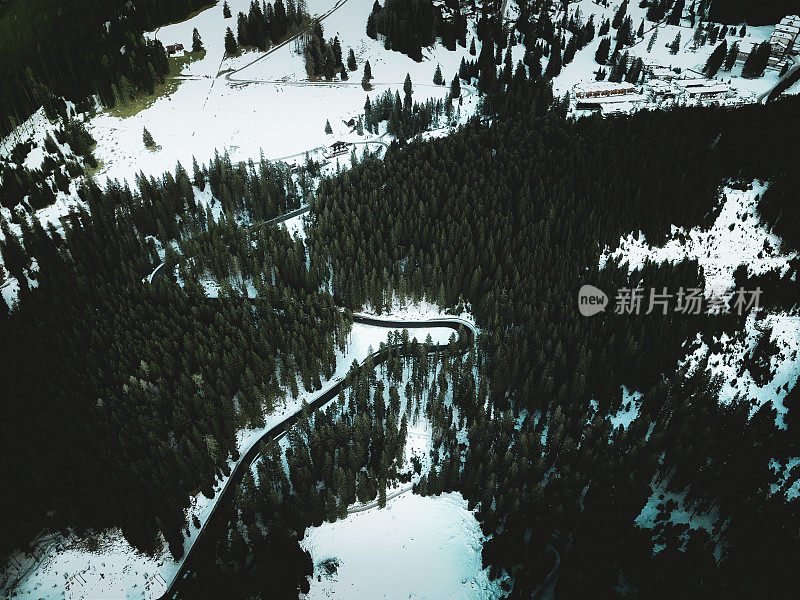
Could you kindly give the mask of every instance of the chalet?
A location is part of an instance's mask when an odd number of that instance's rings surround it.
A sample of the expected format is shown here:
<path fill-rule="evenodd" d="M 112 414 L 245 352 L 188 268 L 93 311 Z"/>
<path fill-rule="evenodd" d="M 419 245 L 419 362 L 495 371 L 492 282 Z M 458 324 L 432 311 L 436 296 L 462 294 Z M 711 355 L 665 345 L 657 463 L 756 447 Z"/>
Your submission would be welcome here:
<path fill-rule="evenodd" d="M 650 70 L 650 75 L 654 78 L 664 81 L 670 81 L 677 77 L 677 73 L 671 69 L 666 67 L 659 67 L 655 66 Z"/>
<path fill-rule="evenodd" d="M 677 92 L 676 88 L 665 80 L 653 78 L 647 82 L 646 86 L 653 95 L 657 98 L 661 98 L 665 99 L 674 98 L 677 96 Z"/>
<path fill-rule="evenodd" d="M 783 57 L 787 54 L 795 55 L 800 54 L 800 17 L 796 15 L 791 15 L 783 18 L 780 23 L 776 26 L 770 38 L 773 56 Z"/>
<path fill-rule="evenodd" d="M 165 46 L 166 53 L 167 51 L 168 56 L 182 56 L 184 53 L 184 46 L 179 43 L 173 44 Z"/>
<path fill-rule="evenodd" d="M 681 79 L 674 82 L 681 92 L 685 95 L 687 99 L 700 100 L 720 100 L 728 97 L 732 90 L 726 85 L 717 81 L 703 78 L 694 78 L 692 79 Z"/>
<path fill-rule="evenodd" d="M 593 81 L 589 82 L 582 82 L 575 85 L 573 89 L 574 97 L 578 99 L 591 98 L 600 98 L 635 94 L 636 90 L 632 84 L 621 82 L 621 83 L 605 81 Z"/>
<path fill-rule="evenodd" d="M 330 158 L 344 154 L 346 154 L 349 143 L 342 141 L 336 141 L 327 148 L 324 154 L 326 158 Z"/>

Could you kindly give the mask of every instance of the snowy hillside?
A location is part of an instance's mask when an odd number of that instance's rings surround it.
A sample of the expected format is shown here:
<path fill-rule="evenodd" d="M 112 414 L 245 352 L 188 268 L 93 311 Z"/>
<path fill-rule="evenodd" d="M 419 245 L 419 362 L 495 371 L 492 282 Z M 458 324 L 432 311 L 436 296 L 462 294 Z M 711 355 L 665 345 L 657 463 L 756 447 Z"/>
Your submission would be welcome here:
<path fill-rule="evenodd" d="M 402 91 L 404 76 L 410 73 L 414 88 L 414 101 L 446 97 L 448 86 L 436 86 L 431 82 L 438 62 L 447 81 L 451 80 L 463 56 L 469 56 L 467 49 L 459 46 L 454 53 L 439 46 L 428 50 L 422 63 L 417 63 L 403 54 L 385 50 L 381 43 L 366 37 L 365 24 L 373 3 L 368 0 L 312 0 L 308 2 L 308 12 L 317 16 L 336 9 L 321 21 L 326 38 L 338 36 L 345 54 L 352 47 L 358 60 L 358 70 L 351 73 L 348 82 L 308 82 L 302 58 L 293 41 L 268 52 L 246 51 L 241 56 L 223 59 L 225 27 L 235 28 L 235 16 L 238 11 L 246 11 L 250 0 L 230 0 L 233 19 L 223 19 L 221 5 L 217 5 L 182 23 L 171 25 L 150 33 L 165 44 L 190 42 L 193 28 L 198 28 L 206 49 L 205 57 L 184 67 L 185 79 L 171 95 L 157 100 L 148 108 L 133 116 L 123 119 L 103 113 L 91 122 L 90 131 L 98 141 L 96 153 L 104 165 L 99 178 L 132 180 L 134 173 L 157 174 L 179 162 L 191 166 L 192 156 L 204 162 L 217 150 L 221 153 L 227 151 L 233 160 L 258 159 L 261 152 L 269 159 L 285 157 L 326 146 L 338 139 L 354 139 L 343 123 L 362 113 L 367 94 L 360 84 L 364 62 L 369 59 L 374 77 L 372 99 L 387 89 Z M 162 149 L 155 152 L 142 151 L 142 127 L 146 126 Z M 463 121 L 476 110 L 478 99 L 468 96 L 462 109 Z M 325 122 L 330 121 L 335 134 L 325 135 Z"/>

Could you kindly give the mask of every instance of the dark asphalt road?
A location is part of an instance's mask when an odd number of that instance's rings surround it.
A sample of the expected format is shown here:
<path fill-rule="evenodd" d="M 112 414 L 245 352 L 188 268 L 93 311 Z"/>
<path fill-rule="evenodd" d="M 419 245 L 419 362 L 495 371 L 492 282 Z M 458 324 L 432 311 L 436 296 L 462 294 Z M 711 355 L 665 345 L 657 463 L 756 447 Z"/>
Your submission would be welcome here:
<path fill-rule="evenodd" d="M 225 517 L 226 511 L 220 507 L 227 507 L 235 496 L 235 490 L 242 480 L 247 470 L 259 454 L 262 442 L 278 439 L 290 429 L 298 420 L 302 411 L 297 411 L 269 430 L 240 457 L 224 487 L 219 493 L 218 499 L 192 547 L 189 551 L 178 573 L 166 592 L 159 600 L 192 600 L 203 596 L 193 589 L 195 583 L 193 579 L 184 575 L 200 568 L 203 561 L 213 556 L 214 542 L 225 532 L 227 525 Z M 452 329 L 459 334 L 454 351 L 465 352 L 474 343 L 475 331 L 468 322 L 457 318 L 443 318 L 409 321 L 354 314 L 353 319 L 355 323 L 379 326 L 389 329 L 413 329 L 437 327 L 444 327 Z M 312 412 L 336 398 L 345 385 L 345 380 L 340 380 L 308 404 Z M 394 346 L 381 351 L 374 352 L 371 356 L 376 366 L 385 360 L 398 347 Z M 429 353 L 444 350 L 448 345 L 435 345 L 428 348 Z"/>

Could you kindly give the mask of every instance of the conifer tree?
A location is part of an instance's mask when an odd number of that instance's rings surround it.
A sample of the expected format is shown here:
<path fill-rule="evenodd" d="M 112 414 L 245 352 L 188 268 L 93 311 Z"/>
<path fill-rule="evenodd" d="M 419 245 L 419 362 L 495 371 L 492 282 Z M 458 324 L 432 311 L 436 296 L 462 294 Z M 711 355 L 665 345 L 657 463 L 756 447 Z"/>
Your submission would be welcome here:
<path fill-rule="evenodd" d="M 369 61 L 367 60 L 364 66 L 364 70 L 362 80 L 362 87 L 366 90 L 370 90 L 371 88 L 370 80 L 372 79 L 372 75 L 371 68 Z"/>
<path fill-rule="evenodd" d="M 608 55 L 610 48 L 610 38 L 604 37 L 600 42 L 596 51 L 595 56 L 595 60 L 598 64 L 603 65 L 607 64 L 608 59 Z"/>
<path fill-rule="evenodd" d="M 151 134 L 145 126 L 143 129 L 143 143 L 146 148 L 151 149 L 155 147 L 155 142 Z"/>
<path fill-rule="evenodd" d="M 450 92 L 449 97 L 452 99 L 460 98 L 461 94 L 461 89 L 460 82 L 458 74 L 456 74 L 453 79 L 450 86 Z"/>
<path fill-rule="evenodd" d="M 332 128 L 330 124 L 329 120 L 326 120 L 325 131 L 326 134 L 330 135 L 333 133 Z"/>
<path fill-rule="evenodd" d="M 707 60 L 703 69 L 704 75 L 709 78 L 713 78 L 719 70 L 726 58 L 727 52 L 727 41 L 723 40 L 713 51 Z"/>
<path fill-rule="evenodd" d="M 193 31 L 192 52 L 199 52 L 203 50 L 203 44 L 198 29 L 194 27 Z"/>
<path fill-rule="evenodd" d="M 409 73 L 407 73 L 404 83 L 403 90 L 404 88 L 404 107 L 407 111 L 411 109 L 412 99 L 412 95 L 413 91 L 411 79 Z"/>
<path fill-rule="evenodd" d="M 227 0 L 223 3 L 223 18 L 228 19 L 226 18 L 231 18 L 232 14 L 229 6 Z"/>
<path fill-rule="evenodd" d="M 233 32 L 229 26 L 226 31 L 225 38 L 225 51 L 227 55 L 236 55 L 239 51 L 237 42 L 234 36 Z"/>
<path fill-rule="evenodd" d="M 357 68 L 357 64 L 355 56 L 352 48 L 350 48 L 348 55 L 347 64 L 347 68 L 351 71 L 355 71 Z"/>
<path fill-rule="evenodd" d="M 653 31 L 653 32 L 652 36 L 651 36 L 647 46 L 647 53 L 651 52 L 657 39 L 658 30 L 656 27 Z"/>
<path fill-rule="evenodd" d="M 674 55 L 677 54 L 680 48 L 681 36 L 679 31 L 678 33 L 673 41 L 670 46 L 669 52 Z"/>
<path fill-rule="evenodd" d="M 433 83 L 436 85 L 445 85 L 445 80 L 441 71 L 441 66 L 437 63 L 437 67 L 433 77 Z"/>
<path fill-rule="evenodd" d="M 731 71 L 735 64 L 737 60 L 739 51 L 739 46 L 738 42 L 734 42 L 730 47 L 728 51 L 727 55 L 725 59 L 724 68 L 727 71 Z"/>
<path fill-rule="evenodd" d="M 550 54 L 547 66 L 545 70 L 545 78 L 551 78 L 556 76 L 561 72 L 562 66 L 562 62 L 561 49 L 557 39 L 552 45 L 550 50 Z"/>

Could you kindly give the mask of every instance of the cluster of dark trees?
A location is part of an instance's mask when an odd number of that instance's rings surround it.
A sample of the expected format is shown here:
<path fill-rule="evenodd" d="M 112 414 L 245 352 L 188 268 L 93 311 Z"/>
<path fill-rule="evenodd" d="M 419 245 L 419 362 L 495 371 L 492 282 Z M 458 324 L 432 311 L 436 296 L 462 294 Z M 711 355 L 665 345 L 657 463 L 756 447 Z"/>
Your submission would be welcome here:
<path fill-rule="evenodd" d="M 587 321 L 574 308 L 574 292 L 588 280 L 607 291 L 634 284 L 657 289 L 699 285 L 703 276 L 695 262 L 645 266 L 634 273 L 612 261 L 598 270 L 599 251 L 629 230 L 639 230 L 656 245 L 674 224 L 703 225 L 713 218 L 719 183 L 726 177 L 749 179 L 788 172 L 799 151 L 787 148 L 799 125 L 790 118 L 800 103 L 794 99 L 736 110 L 686 109 L 615 119 L 586 118 L 570 124 L 560 118 L 558 105 L 551 112 L 515 111 L 488 126 L 475 123 L 444 139 L 409 145 L 380 161 L 369 159 L 339 178 L 321 182 L 309 239 L 313 255 L 325 258 L 332 267 L 335 302 L 347 306 L 377 305 L 388 297 L 426 298 L 448 307 L 467 300 L 484 331 L 478 342 L 479 380 L 452 400 L 469 427 L 470 449 L 454 456 L 452 440 L 419 491 L 427 494 L 457 488 L 469 498 L 491 539 L 483 557 L 495 576 L 505 570 L 515 579 L 511 598 L 528 598 L 555 563 L 559 564 L 557 595 L 612 594 L 622 580 L 633 597 L 661 598 L 712 592 L 722 597 L 745 597 L 751 593 L 775 593 L 798 580 L 790 566 L 800 543 L 798 503 L 770 493 L 771 459 L 785 460 L 797 450 L 775 424 L 776 412 L 769 402 L 752 415 L 749 397 L 721 406 L 718 400 L 719 382 L 709 381 L 701 366 L 692 374 L 674 369 L 697 332 L 712 340 L 741 329 L 744 321 L 737 314 L 699 317 L 607 315 Z M 654 530 L 639 529 L 634 521 L 654 489 L 686 494 L 684 506 L 699 514 L 717 511 L 710 533 L 669 522 L 674 505 L 662 503 Z M 614 430 L 606 417 L 621 408 L 621 384 L 645 392 L 639 415 L 626 431 Z M 758 374 L 772 350 L 767 336 L 749 363 Z M 776 196 L 777 214 L 796 208 L 796 200 Z M 797 304 L 797 282 L 788 278 L 787 302 Z M 528 410 L 520 427 L 512 417 Z M 598 404 L 596 414 L 588 408 L 593 398 Z M 757 145 L 763 157 L 748 151 Z"/>
<path fill-rule="evenodd" d="M 144 40 L 142 32 L 169 21 L 185 17 L 192 11 L 205 4 L 207 0 L 137 0 L 133 2 L 108 2 L 101 0 L 45 0 L 35 3 L 18 0 L 12 0 L 0 8 L 0 79 L 5 83 L 0 90 L 0 133 L 5 134 L 53 97 L 65 97 L 71 100 L 81 100 L 92 94 L 98 94 L 105 105 L 110 106 L 140 93 L 150 93 L 169 71 L 168 59 L 160 42 Z M 73 19 L 65 26 L 65 15 L 80 15 L 80 19 Z"/>
<path fill-rule="evenodd" d="M 398 51 L 418 61 L 422 60 L 422 48 L 433 45 L 440 35 L 445 46 L 453 51 L 456 41 L 466 47 L 466 17 L 460 13 L 459 2 L 451 2 L 448 8 L 453 14 L 445 18 L 441 8 L 434 6 L 432 0 L 385 0 L 384 7 L 376 0 L 367 21 L 366 28 L 367 35 L 375 40 L 381 34 L 386 49 Z"/>
<path fill-rule="evenodd" d="M 32 138 L 16 143 L 8 158 L 0 156 L 0 205 L 12 210 L 12 219 L 19 219 L 14 209 L 21 203 L 28 213 L 51 205 L 55 200 L 57 191 L 68 193 L 70 186 L 70 180 L 83 174 L 85 167 L 95 168 L 98 164 L 92 152 L 95 141 L 86 129 L 82 122 L 64 113 L 63 118 L 58 128 L 54 130 L 55 140 L 49 133 L 44 140 L 44 158 L 39 168 L 31 169 L 23 164 L 34 145 Z M 66 155 L 62 150 L 59 144 L 68 146 Z"/>
<path fill-rule="evenodd" d="M 338 74 L 343 82 L 348 79 L 348 69 L 352 71 L 356 69 L 355 57 L 351 48 L 348 58 L 348 68 L 343 63 L 342 47 L 337 35 L 330 41 L 325 41 L 322 23 L 316 20 L 310 34 L 304 37 L 303 44 L 303 51 L 306 71 L 309 78 L 323 77 L 331 81 Z"/>
<path fill-rule="evenodd" d="M 227 471 L 227 459 L 237 458 L 236 433 L 243 426 L 264 425 L 263 415 L 288 391 L 315 390 L 334 373 L 334 346 L 343 344 L 350 326 L 323 288 L 324 272 L 309 268 L 305 247 L 276 226 L 237 227 L 235 214 L 270 215 L 298 203 L 287 171 L 261 164 L 232 167 L 228 158 L 218 158 L 195 176 L 220 194 L 224 212 L 218 215 L 196 203 L 188 173 L 181 167 L 159 179 L 138 177 L 139 192 L 113 182 L 104 191 L 89 181 L 78 190 L 84 206 L 64 219 L 60 230 L 23 218 L 21 240 L 10 233 L 7 222 L 1 222 L 4 240 L 0 247 L 5 265 L 20 282 L 19 300 L 11 312 L 0 311 L 0 370 L 6 414 L 2 427 L 3 471 L 9 477 L 1 538 L 3 552 L 23 546 L 43 529 L 78 531 L 119 527 L 135 548 L 149 552 L 160 549 L 159 532 L 164 534 L 175 557 L 182 555 L 185 512 L 191 491 L 198 489 L 211 498 L 216 475 Z M 159 262 L 158 243 L 167 247 L 168 273 L 175 265 L 182 287 L 161 276 L 149 286 L 143 279 Z M 228 277 L 218 299 L 208 298 L 198 279 L 209 276 Z M 250 300 L 237 287 L 248 279 L 258 294 Z M 178 242 L 183 252 L 179 257 L 170 244 Z"/>
<path fill-rule="evenodd" d="M 239 46 L 248 47 L 255 47 L 262 51 L 268 49 L 271 45 L 279 43 L 284 40 L 289 32 L 303 26 L 309 19 L 304 2 L 297 3 L 293 0 L 288 0 L 286 7 L 282 0 L 275 0 L 274 5 L 264 1 L 253 0 L 250 5 L 248 14 L 240 11 L 237 15 L 237 39 Z"/>
<path fill-rule="evenodd" d="M 771 53 L 771 46 L 768 40 L 753 47 L 745 60 L 742 70 L 742 77 L 747 78 L 757 78 L 763 75 L 768 63 Z"/>
<path fill-rule="evenodd" d="M 754 25 L 761 25 L 776 24 L 785 16 L 797 13 L 797 4 L 792 0 L 705 0 L 699 4 L 710 5 L 709 16 L 710 20 L 717 22 L 730 23 L 746 23 Z"/>
<path fill-rule="evenodd" d="M 226 507 L 224 526 L 216 542 L 214 552 L 207 556 L 200 574 L 200 585 L 205 590 L 218 589 L 242 598 L 265 592 L 264 581 L 270 581 L 270 593 L 274 593 L 273 585 L 291 597 L 308 590 L 307 576 L 311 576 L 313 566 L 309 555 L 298 544 L 307 527 L 346 517 L 348 505 L 376 501 L 379 508 L 386 505 L 387 487 L 409 482 L 414 472 L 421 473 L 422 457 L 404 455 L 408 424 L 424 413 L 434 416 L 434 443 L 436 450 L 449 435 L 442 427 L 453 411 L 444 401 L 448 389 L 466 390 L 475 383 L 468 373 L 462 382 L 456 377 L 464 371 L 460 354 L 453 345 L 437 351 L 428 338 L 424 344 L 409 340 L 408 330 L 390 336 L 389 345 L 381 345 L 383 356 L 378 370 L 370 357 L 361 368 L 354 363 L 337 397 L 323 410 L 310 411 L 307 405 L 287 437 L 288 443 L 264 442 L 255 466 L 256 476 L 250 471 L 246 473 L 232 505 Z M 463 365 L 474 364 L 474 350 Z"/>
<path fill-rule="evenodd" d="M 364 106 L 364 126 L 369 131 L 377 133 L 380 122 L 387 121 L 387 132 L 400 140 L 405 140 L 430 129 L 451 122 L 454 114 L 453 104 L 450 97 L 444 101 L 440 99 L 434 100 L 430 99 L 422 103 L 412 102 L 412 93 L 406 93 L 402 100 L 399 92 L 393 92 L 389 89 L 373 100 L 368 97 Z M 407 86 L 410 90 L 411 83 L 409 77 Z"/>

